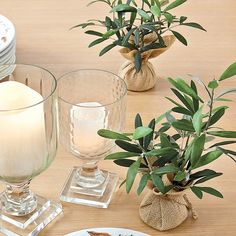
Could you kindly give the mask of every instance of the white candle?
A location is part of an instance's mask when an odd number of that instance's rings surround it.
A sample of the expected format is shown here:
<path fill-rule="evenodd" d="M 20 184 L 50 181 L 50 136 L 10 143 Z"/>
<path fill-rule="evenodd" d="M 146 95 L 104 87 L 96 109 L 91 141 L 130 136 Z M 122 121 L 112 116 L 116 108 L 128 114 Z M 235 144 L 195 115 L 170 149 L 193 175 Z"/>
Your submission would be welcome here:
<path fill-rule="evenodd" d="M 38 92 L 21 83 L 13 81 L 0 83 L 0 176 L 6 179 L 15 179 L 15 180 L 30 176 L 36 173 L 42 168 L 46 166 L 48 152 L 47 151 L 44 116 L 43 103 L 37 105 L 29 108 L 25 108 L 23 107 L 31 106 L 43 100 L 43 97 Z M 7 110 L 9 111 L 2 111 Z"/>
<path fill-rule="evenodd" d="M 71 137 L 70 137 L 72 149 L 76 152 L 82 154 L 91 154 L 97 151 L 103 147 L 104 143 L 104 139 L 100 137 L 97 133 L 98 129 L 103 129 L 107 127 L 107 123 L 106 112 L 105 107 L 102 107 L 100 103 L 96 102 L 88 102 L 84 103 L 79 103 L 78 106 L 73 106 L 71 110 Z"/>

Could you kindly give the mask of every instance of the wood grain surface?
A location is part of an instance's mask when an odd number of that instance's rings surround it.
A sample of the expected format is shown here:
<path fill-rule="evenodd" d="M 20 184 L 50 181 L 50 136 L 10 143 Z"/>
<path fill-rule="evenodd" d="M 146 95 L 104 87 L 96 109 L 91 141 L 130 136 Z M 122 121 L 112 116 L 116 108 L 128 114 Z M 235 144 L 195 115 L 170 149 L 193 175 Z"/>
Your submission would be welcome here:
<path fill-rule="evenodd" d="M 0 0 L 0 13 L 9 18 L 15 25 L 17 33 L 17 62 L 40 65 L 49 69 L 58 77 L 64 73 L 78 68 L 96 68 L 105 69 L 116 73 L 124 60 L 119 54 L 117 48 L 99 59 L 98 54 L 103 45 L 88 49 L 88 45 L 94 38 L 83 33 L 81 29 L 69 31 L 69 28 L 90 18 L 103 18 L 108 10 L 102 4 L 86 8 L 87 0 Z M 133 129 L 133 121 L 135 114 L 139 112 L 147 123 L 151 118 L 156 117 L 172 106 L 163 97 L 170 94 L 169 86 L 164 78 L 168 76 L 182 76 L 186 79 L 188 73 L 197 75 L 206 81 L 219 76 L 224 69 L 236 59 L 236 0 L 217 1 L 207 0 L 190 0 L 177 10 L 175 14 L 188 16 L 190 20 L 200 23 L 207 29 L 207 33 L 193 29 L 181 28 L 180 31 L 187 37 L 189 44 L 188 48 L 176 42 L 170 50 L 153 61 L 160 78 L 155 88 L 147 92 L 139 93 L 129 92 L 128 95 L 126 131 Z M 91 227 L 121 227 L 139 230 L 151 235 L 185 236 L 213 236 L 217 235 L 232 236 L 236 235 L 236 165 L 226 157 L 223 157 L 210 166 L 216 170 L 225 173 L 222 177 L 212 180 L 205 185 L 214 187 L 224 193 L 224 199 L 219 199 L 209 195 L 205 195 L 202 201 L 189 194 L 191 199 L 199 215 L 199 219 L 195 221 L 189 218 L 178 228 L 164 233 L 156 231 L 146 225 L 140 220 L 138 212 L 139 204 L 144 195 L 137 197 L 134 190 L 128 196 L 122 188 L 117 191 L 108 209 L 100 209 L 67 203 L 63 203 L 63 214 L 46 228 L 40 235 L 55 236 L 60 236 L 73 231 Z M 58 201 L 64 182 L 72 166 L 79 165 L 80 161 L 59 147 L 58 154 L 49 169 L 33 180 L 31 185 L 33 192 Z M 231 108 L 220 124 L 226 129 L 236 130 L 236 103 L 231 103 Z M 111 162 L 102 160 L 99 167 L 119 173 L 121 179 L 125 177 L 126 170 L 116 166 Z M 236 78 L 224 83 L 224 87 L 236 86 Z M 5 187 L 2 183 L 1 188 Z"/>

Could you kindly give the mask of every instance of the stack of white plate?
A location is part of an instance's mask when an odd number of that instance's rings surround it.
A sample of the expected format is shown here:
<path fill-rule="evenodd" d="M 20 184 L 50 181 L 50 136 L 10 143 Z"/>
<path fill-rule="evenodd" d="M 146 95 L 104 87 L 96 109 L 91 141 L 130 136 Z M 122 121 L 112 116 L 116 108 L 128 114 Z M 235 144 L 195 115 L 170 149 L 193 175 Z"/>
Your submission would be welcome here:
<path fill-rule="evenodd" d="M 13 69 L 12 65 L 11 67 L 6 65 L 13 64 L 15 63 L 16 56 L 15 58 L 16 47 L 15 28 L 11 21 L 2 15 L 0 15 L 0 79 L 4 78 L 8 75 L 12 73 Z"/>

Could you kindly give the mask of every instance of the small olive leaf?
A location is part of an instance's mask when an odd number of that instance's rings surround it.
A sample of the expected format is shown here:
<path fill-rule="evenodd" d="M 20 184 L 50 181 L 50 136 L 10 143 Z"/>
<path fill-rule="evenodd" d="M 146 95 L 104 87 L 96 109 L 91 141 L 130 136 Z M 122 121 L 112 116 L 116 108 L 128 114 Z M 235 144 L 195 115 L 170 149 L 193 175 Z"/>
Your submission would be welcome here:
<path fill-rule="evenodd" d="M 120 183 L 119 188 L 120 188 L 126 183 L 126 179 L 124 180 Z"/>
<path fill-rule="evenodd" d="M 205 170 L 202 170 L 190 175 L 190 178 L 194 180 L 197 179 L 207 176 L 210 176 L 215 174 L 218 173 L 213 170 L 207 169 L 203 169 Z"/>
<path fill-rule="evenodd" d="M 126 189 L 127 193 L 129 193 L 132 187 L 137 174 L 140 167 L 141 161 L 141 159 L 139 159 L 131 165 L 128 170 L 126 178 Z"/>
<path fill-rule="evenodd" d="M 224 107 L 221 108 L 213 114 L 213 115 L 210 119 L 209 127 L 210 126 L 211 126 L 218 122 L 224 115 L 225 113 L 226 108 Z"/>
<path fill-rule="evenodd" d="M 193 126 L 195 130 L 197 135 L 200 136 L 202 127 L 202 121 L 203 117 L 202 110 L 202 106 L 194 115 L 192 120 Z"/>
<path fill-rule="evenodd" d="M 137 10 L 136 8 L 131 6 L 127 4 L 120 4 L 116 5 L 116 6 L 112 8 L 112 12 L 136 12 Z"/>
<path fill-rule="evenodd" d="M 222 151 L 224 154 L 228 154 L 236 156 L 236 152 L 231 150 L 220 147 L 217 148 L 217 149 Z"/>
<path fill-rule="evenodd" d="M 147 184 L 148 181 L 150 177 L 150 175 L 146 173 L 146 174 L 143 175 L 141 179 L 137 190 L 137 194 L 140 195 L 144 189 Z"/>
<path fill-rule="evenodd" d="M 112 26 L 112 22 L 113 23 L 110 17 L 106 16 L 105 21 L 105 26 L 107 27 L 107 31 L 108 29 L 109 31 Z"/>
<path fill-rule="evenodd" d="M 214 178 L 218 177 L 222 175 L 222 173 L 217 173 L 213 174 L 214 175 L 204 177 L 195 182 L 194 185 L 195 185 L 206 182 L 207 181 Z"/>
<path fill-rule="evenodd" d="M 197 111 L 199 108 L 199 100 L 193 97 L 192 98 L 194 111 Z M 195 83 L 192 79 L 191 81 L 191 87 L 195 92 L 198 96 L 198 91 Z"/>
<path fill-rule="evenodd" d="M 200 187 L 193 186 L 189 188 L 191 189 L 191 191 L 200 199 L 202 199 L 203 195 L 202 191 L 198 188 Z"/>
<path fill-rule="evenodd" d="M 130 37 L 136 29 L 137 28 L 134 28 L 128 31 L 128 32 L 124 37 L 122 41 L 122 45 L 126 45 L 130 38 Z"/>
<path fill-rule="evenodd" d="M 180 78 L 176 78 L 178 79 L 174 80 L 171 78 L 167 78 L 168 81 L 176 88 L 180 91 L 188 95 L 200 100 L 200 99 L 193 89 L 182 79 Z"/>
<path fill-rule="evenodd" d="M 140 115 L 141 114 L 137 114 L 135 118 L 135 129 L 139 127 L 142 127 L 143 126 L 142 119 Z M 144 142 L 143 138 L 141 138 L 138 140 L 140 145 L 143 146 L 143 140 Z"/>
<path fill-rule="evenodd" d="M 182 107 L 183 109 L 183 106 L 174 100 L 168 97 L 165 97 L 165 98 L 174 104 L 178 107 Z M 172 108 L 172 110 L 173 110 L 173 109 Z"/>
<path fill-rule="evenodd" d="M 110 154 L 104 158 L 106 159 L 104 160 L 111 160 L 120 159 L 132 157 L 136 157 L 140 155 L 139 154 L 130 152 L 118 152 Z"/>
<path fill-rule="evenodd" d="M 173 147 L 168 138 L 166 134 L 165 133 L 161 133 L 160 136 L 161 146 L 162 148 L 171 147 L 172 148 Z"/>
<path fill-rule="evenodd" d="M 214 161 L 220 157 L 223 153 L 223 152 L 219 150 L 216 150 L 212 151 L 202 156 L 201 157 L 198 162 L 194 165 L 193 164 L 192 169 L 195 169 L 201 167 L 210 163 Z"/>
<path fill-rule="evenodd" d="M 156 175 L 161 175 L 169 173 L 175 173 L 179 171 L 179 168 L 176 167 L 171 165 L 168 165 L 161 167 L 154 170 L 153 173 Z"/>
<path fill-rule="evenodd" d="M 117 30 L 118 29 L 112 29 L 103 34 L 103 38 L 107 39 L 113 35 L 116 34 Z"/>
<path fill-rule="evenodd" d="M 141 154 L 139 153 L 142 153 L 142 151 L 137 145 L 133 144 L 130 143 L 122 140 L 116 140 L 115 142 L 117 146 L 118 146 L 124 150 L 130 152 L 137 153 Z"/>
<path fill-rule="evenodd" d="M 219 86 L 219 84 L 217 80 L 212 80 L 214 81 L 210 81 L 208 84 L 208 88 L 215 89 Z"/>
<path fill-rule="evenodd" d="M 175 0 L 175 1 L 168 5 L 164 10 L 165 12 L 177 7 L 182 4 L 186 2 L 188 0 Z"/>
<path fill-rule="evenodd" d="M 135 35 L 134 40 L 136 46 L 140 45 L 139 44 L 140 36 L 140 31 L 138 29 L 135 31 Z"/>
<path fill-rule="evenodd" d="M 143 0 L 144 4 L 145 2 L 150 9 L 151 5 L 151 3 L 150 5 L 149 0 Z"/>
<path fill-rule="evenodd" d="M 160 0 L 152 0 L 151 2 L 151 6 L 157 5 L 160 9 L 161 7 L 161 2 L 164 2 Z"/>
<path fill-rule="evenodd" d="M 209 187 L 198 187 L 199 190 L 215 196 L 221 198 L 223 198 L 223 195 L 217 190 L 213 188 Z"/>
<path fill-rule="evenodd" d="M 178 154 L 178 152 L 174 152 L 173 150 L 173 154 L 169 153 L 167 155 L 163 155 L 163 156 L 158 158 L 153 164 L 153 166 L 156 166 L 161 167 L 165 165 L 166 163 L 170 162 L 174 159 L 175 159 Z"/>
<path fill-rule="evenodd" d="M 174 16 L 172 14 L 168 13 L 163 13 L 163 14 L 170 25 L 173 21 L 174 19 Z"/>
<path fill-rule="evenodd" d="M 181 16 L 180 19 L 180 24 L 184 23 L 187 19 L 187 17 L 185 16 Z"/>
<path fill-rule="evenodd" d="M 98 44 L 103 42 L 104 41 L 108 39 L 106 38 L 101 38 L 97 39 L 90 43 L 88 47 L 89 47 L 89 48 L 94 46 Z"/>
<path fill-rule="evenodd" d="M 218 98 L 219 98 L 227 94 L 234 93 L 236 93 L 236 88 L 232 88 L 225 90 L 220 93 L 217 97 Z"/>
<path fill-rule="evenodd" d="M 168 147 L 167 148 L 155 149 L 152 150 L 146 153 L 145 154 L 146 157 L 151 157 L 155 156 L 160 157 L 158 156 L 169 155 L 167 154 L 171 155 L 175 154 L 177 151 L 175 149 Z"/>
<path fill-rule="evenodd" d="M 181 107 L 176 107 L 172 108 L 172 111 L 178 113 L 190 116 L 194 115 L 192 113 L 192 112 L 185 108 Z"/>
<path fill-rule="evenodd" d="M 143 126 L 142 120 L 140 114 L 138 113 L 135 118 L 135 129 L 139 127 Z"/>
<path fill-rule="evenodd" d="M 193 112 L 195 111 L 193 110 L 191 104 L 189 102 L 178 90 L 171 88 L 172 91 L 179 99 L 185 106 L 187 109 Z"/>
<path fill-rule="evenodd" d="M 195 166 L 198 162 L 201 156 L 204 149 L 204 147 L 206 136 L 207 135 L 203 134 L 199 137 L 196 137 L 194 140 L 192 148 L 191 157 L 191 162 L 192 166 Z"/>
<path fill-rule="evenodd" d="M 155 187 L 157 187 L 157 188 L 160 192 L 164 194 L 165 190 L 165 186 L 160 176 L 158 175 L 156 175 L 152 173 L 151 176 L 151 178 Z"/>
<path fill-rule="evenodd" d="M 236 131 L 208 131 L 207 134 L 219 137 L 228 138 L 236 138 Z"/>
<path fill-rule="evenodd" d="M 97 31 L 89 30 L 84 32 L 86 33 L 84 34 L 87 34 L 101 37 L 103 36 L 103 33 Z"/>
<path fill-rule="evenodd" d="M 175 129 L 180 130 L 192 132 L 195 132 L 195 130 L 192 124 L 193 123 L 188 120 L 184 119 L 180 120 L 177 121 L 171 123 L 173 124 L 171 124 Z"/>
<path fill-rule="evenodd" d="M 205 31 L 207 30 L 203 28 L 200 24 L 192 22 L 187 22 L 189 23 L 182 23 L 181 25 L 187 26 L 199 29 Z"/>
<path fill-rule="evenodd" d="M 151 43 L 153 44 L 149 44 L 145 46 L 140 49 L 140 52 L 143 52 L 148 51 L 152 49 L 156 49 L 163 48 L 163 46 L 159 43 Z"/>
<path fill-rule="evenodd" d="M 234 100 L 223 98 L 217 98 L 215 99 L 214 100 L 214 101 L 225 102 L 234 102 Z"/>
<path fill-rule="evenodd" d="M 151 12 L 154 16 L 159 17 L 161 16 L 161 10 L 159 6 L 157 5 L 153 5 L 155 6 L 151 6 Z"/>
<path fill-rule="evenodd" d="M 221 146 L 232 144 L 236 143 L 236 141 L 234 140 L 230 140 L 232 141 L 225 141 L 216 143 L 209 147 L 210 148 Z"/>
<path fill-rule="evenodd" d="M 165 113 L 166 117 L 166 118 L 169 123 L 170 124 L 175 121 L 176 121 L 176 119 L 172 114 L 171 116 L 171 111 Z"/>
<path fill-rule="evenodd" d="M 176 81 L 177 83 L 184 93 L 190 96 L 200 100 L 200 99 L 193 89 L 182 79 L 178 77 L 177 76 Z M 185 98 L 186 100 L 186 97 Z"/>
<path fill-rule="evenodd" d="M 140 9 L 137 9 L 138 14 L 144 19 L 146 20 L 150 20 L 152 18 L 148 15 L 149 14 L 144 11 L 145 10 Z"/>
<path fill-rule="evenodd" d="M 101 56 L 108 52 L 109 51 L 116 46 L 118 45 L 115 44 L 111 44 L 102 49 L 100 53 L 99 52 L 99 56 Z"/>
<path fill-rule="evenodd" d="M 184 36 L 179 33 L 175 31 L 171 30 L 171 31 L 173 34 L 177 39 L 179 41 L 186 46 L 188 45 L 187 41 Z"/>
<path fill-rule="evenodd" d="M 132 26 L 134 23 L 136 19 L 137 13 L 135 12 L 131 12 L 130 19 L 130 25 Z"/>
<path fill-rule="evenodd" d="M 85 28 L 89 26 L 95 25 L 95 23 L 91 22 L 87 22 L 89 23 L 82 23 L 74 26 L 69 29 L 72 30 L 72 29 L 80 27 Z"/>
<path fill-rule="evenodd" d="M 136 72 L 138 73 L 141 69 L 142 61 L 141 54 L 138 50 L 135 54 L 134 60 L 135 58 L 135 64 Z"/>
<path fill-rule="evenodd" d="M 95 3 L 102 2 L 108 4 L 110 6 L 109 2 L 108 2 L 105 0 L 95 0 L 91 2 L 86 5 L 89 6 Z"/>
<path fill-rule="evenodd" d="M 148 135 L 152 132 L 154 131 L 150 128 L 148 127 L 139 127 L 137 128 L 136 128 L 133 134 L 133 138 L 136 140 L 137 140 L 144 137 Z"/>
<path fill-rule="evenodd" d="M 155 0 L 155 2 L 160 2 L 159 3 L 160 5 L 161 7 L 166 5 L 169 4 L 169 0 Z M 157 3 L 157 4 L 158 4 L 158 3 Z"/>
<path fill-rule="evenodd" d="M 130 167 L 135 161 L 136 160 L 126 159 L 116 159 L 118 160 L 114 160 L 113 162 L 118 165 L 124 167 Z M 140 168 L 148 168 L 148 166 L 147 166 L 142 163 L 140 164 Z"/>
<path fill-rule="evenodd" d="M 98 133 L 98 135 L 105 138 L 112 139 L 122 140 L 131 141 L 131 139 L 125 135 L 123 134 L 118 133 L 116 132 L 104 129 L 100 129 L 97 133 Z"/>
<path fill-rule="evenodd" d="M 186 177 L 186 172 L 182 171 L 178 171 L 174 178 L 174 181 L 178 181 L 179 182 L 185 179 Z"/>
<path fill-rule="evenodd" d="M 155 128 L 155 119 L 152 119 L 149 124 L 148 127 L 152 129 L 153 131 L 148 135 L 144 138 L 143 145 L 143 146 L 146 151 L 150 143 L 153 139 L 153 136 Z"/>
<path fill-rule="evenodd" d="M 229 78 L 236 75 L 236 62 L 235 62 L 229 66 L 220 77 L 219 81 L 221 81 Z"/>

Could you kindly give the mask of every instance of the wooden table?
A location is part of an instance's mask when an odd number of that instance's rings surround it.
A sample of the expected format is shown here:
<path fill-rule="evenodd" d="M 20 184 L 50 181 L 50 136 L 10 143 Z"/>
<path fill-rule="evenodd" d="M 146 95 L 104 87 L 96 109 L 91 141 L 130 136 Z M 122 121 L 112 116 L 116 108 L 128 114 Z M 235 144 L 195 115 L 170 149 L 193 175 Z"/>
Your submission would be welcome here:
<path fill-rule="evenodd" d="M 14 22 L 17 32 L 17 62 L 42 65 L 49 69 L 57 76 L 76 68 L 101 68 L 116 72 L 123 61 L 122 57 L 114 50 L 101 58 L 97 57 L 100 46 L 88 50 L 87 45 L 94 37 L 83 34 L 81 30 L 68 31 L 70 27 L 91 18 L 98 18 L 104 15 L 107 10 L 101 5 L 86 7 L 88 0 L 27 0 L 23 1 L 13 0 L 0 0 L 1 13 L 9 18 Z M 139 204 L 143 196 L 137 197 L 134 190 L 127 196 L 123 188 L 117 191 L 108 209 L 99 209 L 83 206 L 63 203 L 64 214 L 46 228 L 40 235 L 51 235 L 58 236 L 81 229 L 91 227 L 125 227 L 142 231 L 151 235 L 186 235 L 191 236 L 236 235 L 236 202 L 235 198 L 236 188 L 235 164 L 226 157 L 223 157 L 211 166 L 218 171 L 224 172 L 223 176 L 209 182 L 209 186 L 215 187 L 225 195 L 223 200 L 207 195 L 201 201 L 191 196 L 192 201 L 198 211 L 200 217 L 196 222 L 190 218 L 178 228 L 164 233 L 156 231 L 144 224 L 140 219 L 138 213 Z M 207 34 L 201 31 L 181 29 L 188 39 L 190 47 L 185 47 L 177 42 L 170 51 L 153 61 L 161 77 L 172 76 L 184 76 L 188 73 L 199 75 L 204 81 L 219 76 L 224 69 L 235 60 L 236 46 L 236 4 L 235 0 L 216 1 L 208 0 L 189 0 L 187 4 L 178 9 L 176 13 L 186 15 L 193 21 L 201 23 L 208 30 Z M 147 123 L 152 117 L 156 117 L 172 105 L 162 98 L 170 93 L 166 80 L 160 79 L 155 88 L 145 93 L 128 92 L 127 131 L 132 129 L 134 116 L 137 112 L 141 113 Z M 32 190 L 46 197 L 57 200 L 65 180 L 72 166 L 80 164 L 78 160 L 60 148 L 58 154 L 54 162 L 48 170 L 43 173 L 32 182 Z M 233 108 L 225 117 L 221 124 L 227 129 L 236 129 L 236 104 L 232 103 Z M 124 179 L 126 170 L 116 166 L 108 161 L 104 161 L 100 163 L 101 167 L 118 173 Z M 236 85 L 236 77 L 230 81 L 225 83 L 225 87 Z"/>

